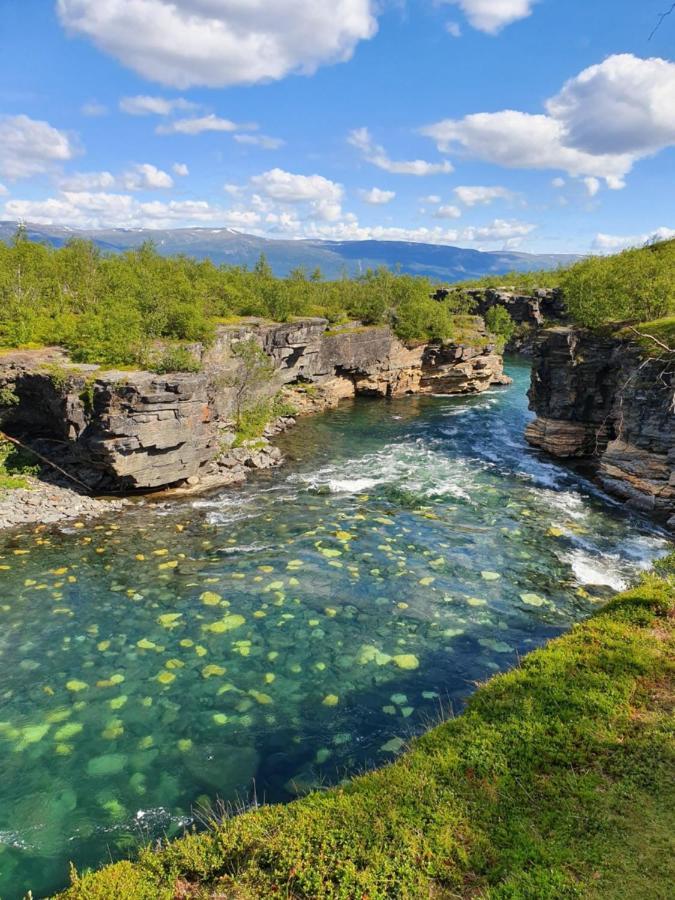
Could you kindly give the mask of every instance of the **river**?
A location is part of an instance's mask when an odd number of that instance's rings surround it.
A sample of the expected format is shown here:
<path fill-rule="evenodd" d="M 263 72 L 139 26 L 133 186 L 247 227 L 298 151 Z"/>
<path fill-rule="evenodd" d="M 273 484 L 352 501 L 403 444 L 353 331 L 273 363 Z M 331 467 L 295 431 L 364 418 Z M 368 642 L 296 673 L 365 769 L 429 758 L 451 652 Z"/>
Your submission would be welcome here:
<path fill-rule="evenodd" d="M 528 366 L 514 361 L 509 368 L 515 384 L 473 397 L 416 397 L 389 402 L 361 400 L 300 423 L 282 439 L 289 464 L 213 497 L 137 506 L 103 520 L 3 536 L 0 547 L 0 897 L 12 900 L 29 888 L 37 897 L 66 885 L 69 861 L 86 868 L 133 852 L 139 841 L 178 833 L 217 796 L 239 808 L 255 801 L 281 801 L 393 758 L 405 741 L 443 716 L 458 712 L 475 685 L 590 614 L 668 546 L 665 538 L 651 523 L 628 514 L 577 474 L 528 450 L 522 436 L 527 420 Z"/>

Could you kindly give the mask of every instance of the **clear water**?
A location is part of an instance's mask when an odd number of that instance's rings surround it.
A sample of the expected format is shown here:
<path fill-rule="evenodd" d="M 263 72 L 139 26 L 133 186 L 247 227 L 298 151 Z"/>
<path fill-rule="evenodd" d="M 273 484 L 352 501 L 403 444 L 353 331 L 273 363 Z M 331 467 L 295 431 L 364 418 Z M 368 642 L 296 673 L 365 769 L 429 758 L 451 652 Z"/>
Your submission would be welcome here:
<path fill-rule="evenodd" d="M 406 738 L 437 720 L 441 710 L 458 710 L 474 685 L 586 615 L 666 547 L 664 538 L 647 522 L 629 517 L 578 476 L 531 453 L 523 442 L 528 368 L 514 365 L 515 385 L 472 398 L 422 398 L 354 403 L 301 424 L 285 438 L 288 466 L 208 499 L 137 508 L 93 524 L 10 536 L 0 547 L 0 896 L 12 900 L 30 887 L 37 897 L 65 885 L 69 859 L 84 868 L 132 852 L 139 840 L 180 833 L 198 804 L 214 798 L 250 802 L 253 780 L 258 799 L 283 801 L 313 786 L 335 782 L 356 769 L 388 761 Z"/>

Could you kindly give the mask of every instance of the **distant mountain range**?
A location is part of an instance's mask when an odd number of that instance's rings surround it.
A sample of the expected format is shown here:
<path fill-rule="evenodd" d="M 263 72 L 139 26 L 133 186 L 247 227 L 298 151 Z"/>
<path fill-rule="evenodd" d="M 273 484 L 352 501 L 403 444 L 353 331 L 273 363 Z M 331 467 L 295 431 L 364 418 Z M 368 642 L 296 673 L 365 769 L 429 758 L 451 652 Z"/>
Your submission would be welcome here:
<path fill-rule="evenodd" d="M 403 272 L 427 276 L 438 281 L 451 282 L 514 271 L 526 271 L 555 268 L 575 261 L 579 257 L 560 254 L 532 254 L 507 251 L 487 252 L 444 245 L 409 242 L 368 240 L 358 241 L 282 240 L 264 238 L 224 228 L 186 228 L 162 230 L 117 228 L 96 230 L 81 230 L 60 226 L 25 225 L 31 240 L 61 246 L 74 237 L 89 238 L 105 251 L 118 252 L 137 247 L 147 241 L 152 241 L 162 255 L 185 254 L 199 259 L 210 258 L 213 262 L 252 267 L 263 252 L 276 275 L 286 276 L 293 268 L 303 266 L 309 274 L 318 266 L 326 278 L 337 278 L 344 272 L 353 275 L 378 266 L 399 267 Z M 2 221 L 0 225 L 0 241 L 10 242 L 17 229 L 17 222 Z"/>

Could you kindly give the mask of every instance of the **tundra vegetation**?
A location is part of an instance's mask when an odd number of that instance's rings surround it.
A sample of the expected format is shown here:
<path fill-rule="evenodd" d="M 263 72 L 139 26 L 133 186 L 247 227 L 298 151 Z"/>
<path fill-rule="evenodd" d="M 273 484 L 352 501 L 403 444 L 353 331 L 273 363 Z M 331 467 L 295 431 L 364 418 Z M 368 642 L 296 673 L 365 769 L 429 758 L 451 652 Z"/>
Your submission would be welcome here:
<path fill-rule="evenodd" d="M 0 244 L 0 347 L 31 347 L 57 344 L 67 349 L 75 361 L 123 366 L 141 366 L 159 371 L 193 371 L 200 365 L 189 345 L 212 341 L 217 325 L 253 316 L 285 322 L 297 317 L 322 316 L 335 326 L 354 320 L 367 325 L 389 324 L 403 341 L 418 341 L 455 338 L 462 330 L 464 314 L 472 312 L 464 288 L 509 285 L 526 293 L 542 287 L 561 287 L 574 320 L 591 328 L 615 321 L 654 322 L 671 335 L 675 320 L 675 240 L 606 257 L 590 257 L 566 269 L 494 276 L 454 286 L 445 300 L 432 299 L 439 285 L 428 279 L 382 269 L 335 281 L 324 281 L 319 270 L 310 275 L 298 268 L 286 278 L 275 277 L 263 256 L 254 268 L 219 265 L 182 256 L 162 257 L 151 244 L 119 254 L 104 253 L 91 242 L 75 239 L 58 249 L 30 241 L 20 228 L 11 245 Z M 509 323 L 498 321 L 489 323 L 502 337 L 508 337 Z"/>
<path fill-rule="evenodd" d="M 122 897 L 152 900 L 189 897 L 386 898 L 471 897 L 533 899 L 671 897 L 675 873 L 672 831 L 675 804 L 673 694 L 673 627 L 675 607 L 675 557 L 670 555 L 632 589 L 619 595 L 594 617 L 522 660 L 518 667 L 478 688 L 460 717 L 442 723 L 414 742 L 393 764 L 326 791 L 315 792 L 288 805 L 262 806 L 231 818 L 214 816 L 208 829 L 141 852 L 136 861 L 122 861 L 94 873 L 71 872 L 72 886 L 61 895 L 62 900 L 105 900 Z"/>
<path fill-rule="evenodd" d="M 326 282 L 317 271 L 310 276 L 298 269 L 284 279 L 274 277 L 263 257 L 253 270 L 234 266 L 220 266 L 182 256 L 167 258 L 160 256 L 151 244 L 118 255 L 102 253 L 93 243 L 76 239 L 57 249 L 30 241 L 20 229 L 11 245 L 0 244 L 0 347 L 28 347 L 58 345 L 67 349 L 75 361 L 120 366 L 138 365 L 160 371 L 194 370 L 196 363 L 190 344 L 211 342 L 218 323 L 236 322 L 242 317 L 256 316 L 275 321 L 289 321 L 295 317 L 322 316 L 334 325 L 357 319 L 366 325 L 389 323 L 406 340 L 446 339 L 453 335 L 455 315 L 467 311 L 467 303 L 460 296 L 442 304 L 432 299 L 435 286 L 427 279 L 393 273 L 384 269 L 366 272 L 361 278 Z"/>

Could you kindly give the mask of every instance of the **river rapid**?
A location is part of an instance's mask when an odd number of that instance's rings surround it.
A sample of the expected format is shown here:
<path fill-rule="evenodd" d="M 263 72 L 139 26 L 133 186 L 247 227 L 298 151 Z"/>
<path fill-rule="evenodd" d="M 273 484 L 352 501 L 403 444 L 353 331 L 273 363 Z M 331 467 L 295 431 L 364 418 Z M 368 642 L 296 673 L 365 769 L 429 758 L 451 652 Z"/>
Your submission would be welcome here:
<path fill-rule="evenodd" d="M 240 808 L 255 801 L 282 801 L 392 759 L 410 737 L 447 714 L 457 713 L 475 685 L 590 614 L 669 546 L 655 525 L 628 514 L 574 471 L 541 458 L 524 444 L 529 367 L 516 361 L 507 368 L 515 384 L 473 397 L 415 397 L 388 402 L 360 400 L 301 423 L 283 438 L 286 467 L 257 475 L 247 485 L 204 498 L 138 506 L 92 522 L 4 535 L 0 545 L 0 897 L 12 900 L 31 887 L 36 898 L 66 885 L 70 859 L 81 869 L 131 853 L 140 841 L 179 833 L 217 797 Z"/>

